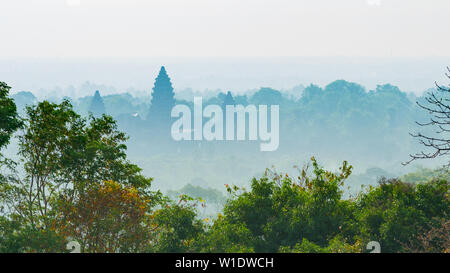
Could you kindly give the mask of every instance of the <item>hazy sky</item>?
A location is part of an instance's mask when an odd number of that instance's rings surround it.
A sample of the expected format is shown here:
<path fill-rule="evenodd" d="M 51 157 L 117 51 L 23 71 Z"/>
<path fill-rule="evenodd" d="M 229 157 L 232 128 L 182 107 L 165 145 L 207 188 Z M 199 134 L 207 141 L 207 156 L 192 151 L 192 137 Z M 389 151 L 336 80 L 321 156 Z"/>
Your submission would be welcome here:
<path fill-rule="evenodd" d="M 448 16 L 450 12 L 450 0 L 269 0 L 0 0 L 0 58 L 33 57 L 138 57 L 165 56 L 318 56 L 358 56 L 409 57 L 450 56 L 450 41 Z"/>

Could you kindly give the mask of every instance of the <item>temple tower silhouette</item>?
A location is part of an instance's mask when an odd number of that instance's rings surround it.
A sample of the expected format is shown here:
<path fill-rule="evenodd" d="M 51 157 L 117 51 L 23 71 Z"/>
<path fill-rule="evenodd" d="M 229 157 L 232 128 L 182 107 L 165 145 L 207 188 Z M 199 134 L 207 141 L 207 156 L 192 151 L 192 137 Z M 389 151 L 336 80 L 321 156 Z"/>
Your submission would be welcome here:
<path fill-rule="evenodd" d="M 149 111 L 147 118 L 149 128 L 157 135 L 162 136 L 166 136 L 170 137 L 171 120 L 171 111 L 175 103 L 174 94 L 172 84 L 164 66 L 162 66 L 154 84 L 152 95 L 151 103 Z"/>
<path fill-rule="evenodd" d="M 106 113 L 106 111 L 103 100 L 98 90 L 97 89 L 93 97 L 88 111 L 94 115 L 92 116 L 99 117 Z"/>

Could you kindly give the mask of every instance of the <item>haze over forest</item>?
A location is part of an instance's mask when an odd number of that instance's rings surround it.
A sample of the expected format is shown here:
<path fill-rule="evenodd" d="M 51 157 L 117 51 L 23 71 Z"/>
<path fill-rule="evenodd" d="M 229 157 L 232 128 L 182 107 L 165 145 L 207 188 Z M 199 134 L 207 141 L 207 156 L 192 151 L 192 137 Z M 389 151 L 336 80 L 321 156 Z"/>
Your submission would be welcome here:
<path fill-rule="evenodd" d="M 213 90 L 230 91 L 234 93 L 241 93 L 263 87 L 270 87 L 279 90 L 286 90 L 311 84 L 323 86 L 337 79 L 343 79 L 359 83 L 369 89 L 374 89 L 377 85 L 388 83 L 398 86 L 402 91 L 419 95 L 428 89 L 434 87 L 434 81 L 445 81 L 445 75 L 441 72 L 450 62 L 450 57 L 420 57 L 410 58 L 388 57 L 321 57 L 169 57 L 117 58 L 0 58 L 0 76 L 13 87 L 11 92 L 30 91 L 38 98 L 61 98 L 65 96 L 77 98 L 94 94 L 92 88 L 87 83 L 97 86 L 104 95 L 128 92 L 134 95 L 149 95 L 154 82 L 154 77 L 162 64 L 169 69 L 177 97 L 183 97 L 183 93 L 190 90 L 202 93 Z"/>
<path fill-rule="evenodd" d="M 263 169 L 270 168 L 296 175 L 297 170 L 293 166 L 303 166 L 313 155 L 325 166 L 334 170 L 342 160 L 348 160 L 356 169 L 346 186 L 353 192 L 360 190 L 361 185 L 375 184 L 379 177 L 398 177 L 417 170 L 421 166 L 433 168 L 440 166 L 442 160 L 419 161 L 405 167 L 401 164 L 409 159 L 409 154 L 420 151 L 422 147 L 409 134 L 421 130 L 414 122 L 427 120 L 427 113 L 415 104 L 426 90 L 431 90 L 445 70 L 440 59 L 419 60 L 409 59 L 384 62 L 366 59 L 345 63 L 346 58 L 326 59 L 322 62 L 303 58 L 275 58 L 269 59 L 224 60 L 216 61 L 173 60 L 168 62 L 167 72 L 174 89 L 176 103 L 192 105 L 193 96 L 202 96 L 205 104 L 224 104 L 227 91 L 231 93 L 235 104 L 280 104 L 280 146 L 276 152 L 259 152 L 258 142 L 230 143 L 224 144 L 216 142 L 162 142 L 155 138 L 155 129 L 160 125 L 151 125 L 148 121 L 152 98 L 151 94 L 159 68 L 152 62 L 88 62 L 47 62 L 45 66 L 42 60 L 22 66 L 19 62 L 10 62 L 11 66 L 17 65 L 17 69 L 6 69 L 4 60 L 2 68 L 10 73 L 5 78 L 13 87 L 13 97 L 22 114 L 26 105 L 45 99 L 58 102 L 65 98 L 71 101 L 76 111 L 85 116 L 99 107 L 99 114 L 105 113 L 118 120 L 119 128 L 130 136 L 128 143 L 128 155 L 131 161 L 142 167 L 144 174 L 154 178 L 153 186 L 166 192 L 177 190 L 189 184 L 225 192 L 224 184 L 247 186 L 251 178 L 263 176 Z M 23 80 L 15 86 L 14 74 L 29 75 L 30 80 Z M 13 142 L 6 151 L 13 159 L 16 148 Z M 97 91 L 101 106 L 93 106 L 93 95 Z M 59 87 L 45 89 L 52 78 Z M 82 85 L 63 85 L 78 80 Z M 36 87 L 30 89 L 17 89 L 27 85 Z M 24 73 L 31 68 L 36 74 Z M 35 69 L 38 65 L 46 69 Z M 419 69 L 427 66 L 428 70 Z"/>

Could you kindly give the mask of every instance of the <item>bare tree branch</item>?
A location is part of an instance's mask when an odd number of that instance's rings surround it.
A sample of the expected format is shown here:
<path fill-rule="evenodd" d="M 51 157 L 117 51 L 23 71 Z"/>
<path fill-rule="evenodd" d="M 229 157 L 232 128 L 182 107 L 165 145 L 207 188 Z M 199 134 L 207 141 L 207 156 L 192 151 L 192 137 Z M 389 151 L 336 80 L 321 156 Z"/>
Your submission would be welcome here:
<path fill-rule="evenodd" d="M 427 148 L 428 151 L 422 151 L 418 153 L 410 155 L 410 160 L 402 164 L 406 165 L 418 159 L 429 159 L 448 155 L 450 152 L 450 135 L 448 134 L 450 131 L 450 84 L 449 87 L 441 86 L 435 81 L 436 89 L 427 93 L 423 103 L 419 101 L 416 102 L 418 106 L 427 111 L 431 116 L 428 122 L 415 122 L 420 126 L 424 127 L 428 126 L 438 128 L 435 132 L 438 136 L 428 136 L 421 133 L 409 134 L 413 137 L 418 139 L 420 144 Z M 450 80 L 450 68 L 447 67 L 448 72 L 444 73 Z M 450 167 L 450 161 L 444 166 L 446 167 Z"/>

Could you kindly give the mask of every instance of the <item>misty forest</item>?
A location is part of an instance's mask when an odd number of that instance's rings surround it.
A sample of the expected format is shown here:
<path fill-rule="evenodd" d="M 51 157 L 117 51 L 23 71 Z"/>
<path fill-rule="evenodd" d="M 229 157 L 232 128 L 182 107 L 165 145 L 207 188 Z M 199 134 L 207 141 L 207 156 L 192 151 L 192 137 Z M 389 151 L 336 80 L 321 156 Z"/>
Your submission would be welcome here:
<path fill-rule="evenodd" d="M 170 68 L 161 67 L 153 86 L 140 93 L 119 92 L 102 96 L 102 86 L 87 82 L 82 88 L 89 90 L 91 96 L 75 97 L 52 96 L 39 99 L 33 91 L 11 92 L 8 83 L 0 83 L 0 252 L 70 252 L 66 245 L 74 240 L 84 253 L 105 252 L 252 252 L 319 253 L 370 252 L 366 247 L 370 241 L 380 242 L 381 252 L 450 252 L 449 152 L 450 148 L 450 82 L 438 82 L 419 97 L 390 84 L 379 85 L 371 91 L 360 84 L 339 79 L 324 86 L 309 85 L 280 90 L 264 87 L 237 93 L 226 90 L 195 91 L 191 89 L 175 90 L 176 79 L 170 79 Z M 260 152 L 260 141 L 174 141 L 170 134 L 173 121 L 171 110 L 176 105 L 183 104 L 192 109 L 194 97 L 202 97 L 204 105 L 279 105 L 279 145 L 276 151 Z"/>

